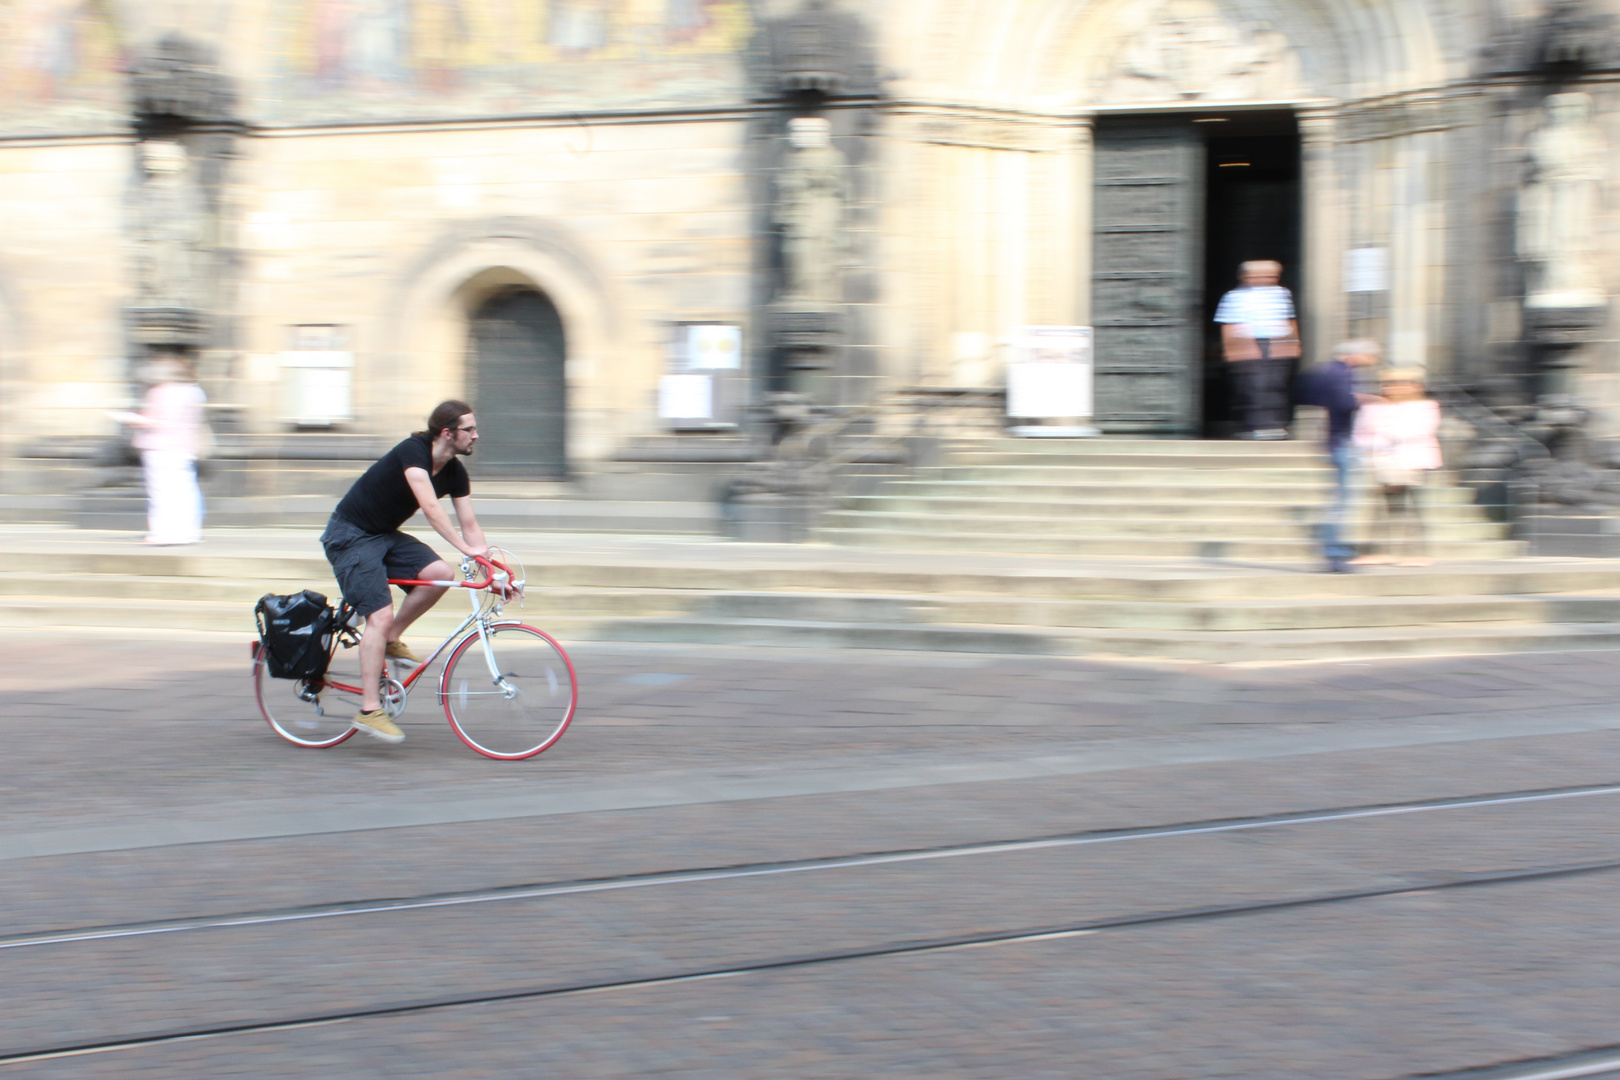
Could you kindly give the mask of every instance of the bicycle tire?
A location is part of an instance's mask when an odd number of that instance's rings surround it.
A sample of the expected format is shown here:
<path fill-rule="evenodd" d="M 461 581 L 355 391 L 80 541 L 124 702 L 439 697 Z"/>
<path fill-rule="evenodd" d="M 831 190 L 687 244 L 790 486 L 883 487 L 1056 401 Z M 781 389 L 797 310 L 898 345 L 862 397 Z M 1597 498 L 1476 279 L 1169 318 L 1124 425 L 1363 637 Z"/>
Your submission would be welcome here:
<path fill-rule="evenodd" d="M 357 702 L 357 696 L 343 695 L 320 684 L 320 690 L 300 680 L 280 679 L 269 675 L 265 656 L 255 656 L 253 676 L 256 700 L 264 719 L 278 735 L 297 746 L 308 748 L 325 748 L 337 745 L 355 734 L 351 721 L 353 710 L 348 703 L 350 698 Z M 322 715 L 317 705 L 333 705 L 336 715 Z M 301 693 L 312 694 L 317 700 L 307 700 Z"/>
<path fill-rule="evenodd" d="M 520 760 L 532 757 L 554 745 L 570 724 L 576 708 L 578 688 L 572 663 L 560 645 L 546 633 L 524 624 L 510 623 L 492 626 L 487 633 L 505 686 L 498 686 L 489 669 L 480 634 L 475 631 L 458 643 L 446 663 L 441 678 L 440 693 L 448 722 L 459 739 L 478 754 L 498 760 Z"/>

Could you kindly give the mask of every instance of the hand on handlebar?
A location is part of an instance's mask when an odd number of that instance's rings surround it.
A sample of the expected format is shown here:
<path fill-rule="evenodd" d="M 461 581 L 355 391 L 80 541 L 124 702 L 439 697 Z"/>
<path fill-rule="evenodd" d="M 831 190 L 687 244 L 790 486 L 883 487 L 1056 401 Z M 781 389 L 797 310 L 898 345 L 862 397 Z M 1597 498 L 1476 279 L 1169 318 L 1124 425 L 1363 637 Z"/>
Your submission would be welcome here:
<path fill-rule="evenodd" d="M 462 568 L 463 576 L 470 579 L 475 576 L 475 572 L 487 579 L 489 589 L 504 601 L 509 601 L 524 594 L 522 587 L 512 583 L 509 571 L 495 564 L 488 556 L 489 548 L 483 547 L 472 552 L 464 553 L 462 559 Z"/>
<path fill-rule="evenodd" d="M 503 573 L 500 578 L 492 582 L 491 589 L 499 594 L 503 601 L 510 601 L 523 595 L 523 588 L 511 582 Z"/>

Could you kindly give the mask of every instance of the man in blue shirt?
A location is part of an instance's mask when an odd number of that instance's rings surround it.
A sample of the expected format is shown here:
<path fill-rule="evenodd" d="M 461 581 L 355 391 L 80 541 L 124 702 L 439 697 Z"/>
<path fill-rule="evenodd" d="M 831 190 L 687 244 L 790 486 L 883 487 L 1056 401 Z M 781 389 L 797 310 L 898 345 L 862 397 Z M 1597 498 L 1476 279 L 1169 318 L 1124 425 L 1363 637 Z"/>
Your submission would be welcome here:
<path fill-rule="evenodd" d="M 1352 436 L 1356 412 L 1363 403 L 1383 400 L 1376 395 L 1357 392 L 1354 368 L 1375 366 L 1381 358 L 1381 348 L 1375 341 L 1363 339 L 1343 343 L 1335 347 L 1331 362 L 1306 371 L 1300 378 L 1296 397 L 1301 403 L 1322 407 L 1327 415 L 1326 450 L 1335 470 L 1335 486 L 1333 499 L 1324 517 L 1320 533 L 1328 572 L 1350 573 L 1350 560 L 1356 552 L 1344 536 L 1351 499 L 1356 457 Z"/>

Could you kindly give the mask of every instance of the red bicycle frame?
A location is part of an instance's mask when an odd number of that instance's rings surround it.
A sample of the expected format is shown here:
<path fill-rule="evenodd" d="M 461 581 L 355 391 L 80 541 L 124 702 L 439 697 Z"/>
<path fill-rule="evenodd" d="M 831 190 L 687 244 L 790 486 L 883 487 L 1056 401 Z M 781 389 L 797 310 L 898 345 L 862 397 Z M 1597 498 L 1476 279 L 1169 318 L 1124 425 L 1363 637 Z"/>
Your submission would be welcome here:
<path fill-rule="evenodd" d="M 409 587 L 423 586 L 430 587 L 462 588 L 475 591 L 490 589 L 497 583 L 497 570 L 503 582 L 512 580 L 511 570 L 505 565 L 482 556 L 469 556 L 472 560 L 484 568 L 487 576 L 482 583 L 447 580 L 387 579 L 390 585 Z M 408 690 L 420 676 L 460 633 L 459 628 L 400 682 L 401 687 Z M 327 680 L 324 676 L 320 679 L 312 681 L 339 691 L 358 695 L 363 693 L 361 688 Z"/>

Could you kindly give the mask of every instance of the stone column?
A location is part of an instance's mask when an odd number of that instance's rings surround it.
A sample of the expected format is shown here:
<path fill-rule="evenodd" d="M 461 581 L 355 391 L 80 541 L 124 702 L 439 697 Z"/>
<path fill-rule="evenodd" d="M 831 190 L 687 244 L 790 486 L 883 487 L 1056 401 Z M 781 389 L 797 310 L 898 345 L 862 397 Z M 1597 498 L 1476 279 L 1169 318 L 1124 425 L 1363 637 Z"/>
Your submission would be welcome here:
<path fill-rule="evenodd" d="M 1072 321 L 1074 325 L 1090 325 L 1092 304 L 1093 244 L 1094 129 L 1096 119 L 1090 115 L 1076 119 L 1064 157 L 1069 194 L 1074 208 L 1071 236 L 1074 253 L 1075 276 Z"/>
<path fill-rule="evenodd" d="M 827 0 L 802 0 L 793 11 L 762 23 L 760 39 L 752 52 L 757 99 L 778 106 L 780 119 L 760 142 L 768 211 L 764 235 L 768 253 L 758 263 L 771 278 L 759 315 L 775 380 L 795 396 L 795 408 L 807 402 L 820 406 L 847 404 L 839 376 L 852 375 L 851 350 L 870 347 L 870 321 L 856 308 L 874 303 L 871 240 L 857 225 L 857 206 L 868 196 L 870 147 L 863 144 L 874 128 L 873 111 L 882 93 L 870 31 L 861 17 Z"/>
<path fill-rule="evenodd" d="M 1311 364 L 1326 358 L 1336 341 L 1344 337 L 1347 331 L 1341 272 L 1344 244 L 1343 199 L 1339 197 L 1340 176 L 1337 160 L 1336 119 L 1331 109 L 1306 109 L 1298 114 L 1302 153 L 1303 223 L 1302 243 L 1305 283 L 1305 358 Z"/>
<path fill-rule="evenodd" d="M 1536 348 L 1542 396 L 1573 393 L 1572 371 L 1587 365 L 1584 353 L 1606 323 L 1608 300 L 1601 281 L 1599 227 L 1607 151 L 1601 131 L 1591 119 L 1593 99 L 1582 91 L 1549 95 L 1541 125 L 1531 139 L 1527 178 L 1520 192 L 1516 236 L 1520 263 L 1525 267 L 1528 287 L 1524 303 L 1524 329 Z"/>
<path fill-rule="evenodd" d="M 178 353 L 194 360 L 212 351 L 225 367 L 230 338 L 230 258 L 223 242 L 225 170 L 238 128 L 235 95 L 212 50 L 173 32 L 139 53 L 130 70 L 131 123 L 137 134 L 135 195 L 127 228 L 136 291 L 125 311 L 131 360 L 139 360 L 150 352 Z M 225 371 L 203 371 L 204 384 L 216 392 L 225 383 Z"/>

